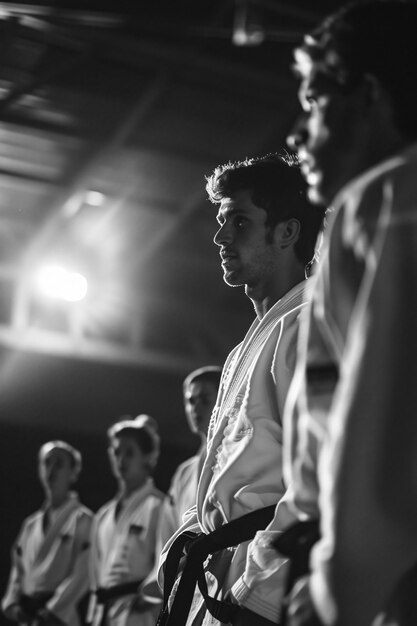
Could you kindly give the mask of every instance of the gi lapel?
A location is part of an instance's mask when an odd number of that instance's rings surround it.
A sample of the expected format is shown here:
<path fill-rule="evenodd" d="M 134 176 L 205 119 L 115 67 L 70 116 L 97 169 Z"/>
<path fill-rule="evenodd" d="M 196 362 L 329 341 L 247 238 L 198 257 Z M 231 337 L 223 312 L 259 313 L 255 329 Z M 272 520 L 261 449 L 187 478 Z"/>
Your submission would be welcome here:
<path fill-rule="evenodd" d="M 262 320 L 255 319 L 245 337 L 239 348 L 235 353 L 228 366 L 228 370 L 224 375 L 224 382 L 225 390 L 221 402 L 221 415 L 227 414 L 230 407 L 234 402 L 236 395 L 241 387 L 261 348 L 279 321 L 287 314 L 302 304 L 303 300 L 304 282 L 297 285 L 274 305 L 267 313 Z M 217 426 L 222 421 L 220 417 L 217 422 Z"/>
<path fill-rule="evenodd" d="M 305 280 L 294 287 L 269 310 L 262 320 L 255 319 L 240 346 L 236 348 L 226 363 L 222 379 L 223 388 L 219 400 L 216 423 L 211 424 L 210 431 L 211 438 L 207 446 L 207 455 L 200 478 L 197 495 L 197 503 L 198 511 L 201 511 L 208 487 L 213 477 L 212 468 L 216 461 L 217 450 L 224 436 L 225 420 L 229 419 L 228 415 L 235 402 L 236 397 L 255 362 L 263 345 L 279 322 L 289 313 L 303 305 Z"/>
<path fill-rule="evenodd" d="M 132 494 L 126 505 L 122 510 L 116 522 L 117 536 L 124 537 L 129 528 L 134 520 L 134 514 L 142 502 L 151 494 L 154 489 L 153 480 L 149 478 L 145 485 Z"/>
<path fill-rule="evenodd" d="M 48 528 L 43 541 L 35 558 L 34 563 L 34 567 L 39 567 L 50 552 L 53 544 L 57 539 L 64 528 L 70 526 L 73 518 L 73 514 L 79 509 L 79 501 L 75 494 L 73 494 L 67 503 L 63 505 L 55 521 Z"/>

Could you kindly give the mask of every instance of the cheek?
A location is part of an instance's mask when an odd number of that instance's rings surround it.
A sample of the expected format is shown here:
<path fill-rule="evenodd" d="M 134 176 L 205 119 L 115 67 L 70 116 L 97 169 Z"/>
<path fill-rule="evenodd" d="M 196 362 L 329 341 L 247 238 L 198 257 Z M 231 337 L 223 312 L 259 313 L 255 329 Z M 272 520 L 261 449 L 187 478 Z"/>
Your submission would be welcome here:
<path fill-rule="evenodd" d="M 326 111 L 317 111 L 312 113 L 309 119 L 307 127 L 308 127 L 308 136 L 313 143 L 318 146 L 327 145 L 332 138 L 332 134 L 331 130 L 334 125 L 331 118 Z"/>

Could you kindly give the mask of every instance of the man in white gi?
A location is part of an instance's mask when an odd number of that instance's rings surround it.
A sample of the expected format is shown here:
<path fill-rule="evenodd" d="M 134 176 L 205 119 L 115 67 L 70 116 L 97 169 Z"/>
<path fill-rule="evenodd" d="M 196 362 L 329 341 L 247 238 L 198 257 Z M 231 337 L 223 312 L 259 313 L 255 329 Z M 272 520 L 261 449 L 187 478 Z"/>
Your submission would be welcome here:
<path fill-rule="evenodd" d="M 167 623 L 174 626 L 229 623 L 254 626 L 278 624 L 285 576 L 285 559 L 281 559 L 274 572 L 265 577 L 264 570 L 274 552 L 269 541 L 279 533 L 282 520 L 273 516 L 275 506 L 285 491 L 282 475 L 282 414 L 288 388 L 293 372 L 299 313 L 302 308 L 306 266 L 311 262 L 323 212 L 309 207 L 302 192 L 302 181 L 297 168 L 291 167 L 284 157 L 276 156 L 218 167 L 208 180 L 207 189 L 211 200 L 219 205 L 217 219 L 220 227 L 213 240 L 219 248 L 225 282 L 231 286 L 244 286 L 246 294 L 254 304 L 256 318 L 243 341 L 230 354 L 224 367 L 218 399 L 209 428 L 207 454 L 198 488 L 196 508 L 179 531 L 195 531 L 204 537 L 232 526 L 232 536 L 227 548 L 214 553 L 204 564 L 205 574 L 199 581 L 189 615 L 183 622 L 174 617 L 186 570 L 177 584 Z M 240 538 L 242 528 L 248 528 L 247 517 L 241 526 L 238 520 L 247 514 L 264 511 L 265 507 L 272 509 L 267 519 L 260 523 L 245 541 Z M 214 611 L 216 618 L 205 608 L 214 596 L 229 607 L 225 614 Z M 161 558 L 162 563 L 169 547 L 178 545 L 170 541 Z M 200 595 L 205 580 L 208 586 L 208 594 Z M 169 556 L 165 566 L 165 576 L 169 567 Z"/>
<path fill-rule="evenodd" d="M 417 363 L 414 352 L 417 341 L 417 92 L 415 88 L 417 4 L 379 0 L 351 5 L 322 23 L 295 52 L 296 68 L 301 80 L 299 95 L 304 110 L 289 138 L 289 144 L 297 150 L 312 202 L 332 207 L 320 262 L 315 278 L 312 303 L 300 330 L 300 359 L 290 396 L 283 427 L 297 416 L 299 421 L 288 447 L 287 475 L 291 478 L 298 519 L 321 518 L 321 538 L 311 552 L 311 573 L 294 586 L 288 613 L 290 626 L 315 623 L 310 597 L 322 623 L 339 626 L 416 625 L 417 501 Z"/>
<path fill-rule="evenodd" d="M 92 512 L 80 503 L 76 494 L 71 489 L 77 478 L 81 469 L 81 454 L 74 448 L 64 441 L 51 441 L 43 445 L 39 452 L 39 475 L 46 497 L 44 507 L 26 519 L 12 550 L 12 566 L 7 590 L 2 601 L 2 608 L 6 617 L 21 624 L 30 624 L 34 623 L 46 626 L 78 626 L 80 621 L 76 606 L 88 590 L 88 577 L 86 573 L 89 555 L 89 536 L 92 517 Z"/>

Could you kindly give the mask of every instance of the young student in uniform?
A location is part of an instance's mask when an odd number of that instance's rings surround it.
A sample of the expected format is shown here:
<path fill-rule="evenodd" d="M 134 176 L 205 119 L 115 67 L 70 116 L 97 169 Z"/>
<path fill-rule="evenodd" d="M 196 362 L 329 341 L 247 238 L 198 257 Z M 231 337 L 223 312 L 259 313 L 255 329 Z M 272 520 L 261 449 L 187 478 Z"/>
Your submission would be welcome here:
<path fill-rule="evenodd" d="M 207 435 L 211 414 L 215 406 L 222 370 L 220 366 L 204 366 L 189 373 L 183 383 L 183 394 L 185 414 L 191 431 L 199 436 L 201 444 L 197 454 L 189 458 L 179 465 L 171 481 L 163 519 L 160 528 L 162 536 L 162 548 L 166 542 L 182 524 L 184 515 L 196 502 L 196 495 L 199 476 L 205 458 Z"/>
<path fill-rule="evenodd" d="M 147 601 L 141 592 L 142 586 L 154 566 L 157 523 L 164 495 L 155 488 L 151 475 L 157 463 L 160 449 L 160 443 L 156 422 L 148 415 L 140 415 L 134 419 L 128 419 L 117 422 L 108 431 L 110 461 L 112 470 L 119 484 L 119 489 L 114 499 L 103 506 L 96 514 L 93 525 L 91 562 L 92 590 L 88 619 L 96 626 L 154 626 L 159 607 Z"/>
<path fill-rule="evenodd" d="M 21 624 L 36 624 L 44 626 L 53 626 L 57 625 L 78 626 L 80 621 L 76 606 L 88 590 L 88 578 L 85 574 L 88 566 L 89 550 L 89 540 L 92 512 L 80 503 L 77 494 L 71 490 L 80 473 L 82 461 L 80 453 L 65 441 L 51 441 L 44 444 L 39 450 L 39 477 L 45 493 L 44 506 L 25 520 L 12 550 L 12 566 L 7 589 L 2 601 L 2 608 L 6 617 Z"/>
<path fill-rule="evenodd" d="M 196 503 L 196 497 L 198 482 L 206 451 L 207 432 L 212 412 L 215 406 L 222 370 L 221 366 L 210 365 L 201 367 L 190 372 L 183 381 L 183 397 L 185 414 L 191 431 L 200 437 L 200 447 L 197 453 L 180 464 L 173 475 L 160 517 L 157 533 L 156 552 L 159 556 L 165 545 L 183 523 L 184 518 Z M 149 597 L 154 597 L 162 599 L 162 593 L 157 581 L 157 575 L 159 564 L 159 558 L 157 558 L 153 574 L 148 579 L 144 593 Z"/>

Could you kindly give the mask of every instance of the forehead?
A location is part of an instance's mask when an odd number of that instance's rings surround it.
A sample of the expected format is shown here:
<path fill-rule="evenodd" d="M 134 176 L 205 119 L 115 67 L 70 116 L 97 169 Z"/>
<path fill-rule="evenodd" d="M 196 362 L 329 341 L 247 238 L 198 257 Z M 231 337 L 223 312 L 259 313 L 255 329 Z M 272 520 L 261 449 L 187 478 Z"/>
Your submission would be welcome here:
<path fill-rule="evenodd" d="M 185 396 L 188 397 L 194 396 L 200 394 L 210 393 L 215 390 L 215 385 L 211 381 L 205 380 L 198 380 L 196 381 L 192 381 L 188 386 L 185 392 Z"/>
<path fill-rule="evenodd" d="M 122 435 L 118 435 L 113 438 L 111 444 L 112 448 L 118 449 L 137 448 L 140 452 L 140 447 L 137 441 L 133 435 L 124 434 Z"/>
<path fill-rule="evenodd" d="M 58 462 L 70 465 L 74 462 L 70 454 L 70 453 L 60 448 L 53 448 L 41 456 L 40 461 L 42 463 Z"/>
<path fill-rule="evenodd" d="M 247 189 L 241 190 L 234 193 L 232 197 L 222 199 L 220 205 L 217 216 L 217 219 L 223 219 L 238 212 L 240 214 L 250 214 L 265 213 L 264 209 L 257 206 L 253 203 L 251 196 L 251 191 Z"/>

